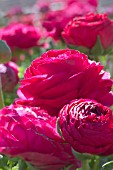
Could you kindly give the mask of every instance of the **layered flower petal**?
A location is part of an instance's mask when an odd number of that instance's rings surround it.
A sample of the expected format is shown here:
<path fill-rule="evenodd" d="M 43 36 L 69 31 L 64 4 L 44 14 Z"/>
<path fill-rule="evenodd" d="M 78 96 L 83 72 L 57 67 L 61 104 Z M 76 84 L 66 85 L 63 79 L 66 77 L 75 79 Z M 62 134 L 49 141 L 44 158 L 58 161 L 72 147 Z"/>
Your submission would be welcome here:
<path fill-rule="evenodd" d="M 21 23 L 11 23 L 11 24 L 3 28 L 2 27 L 0 39 L 5 40 L 11 49 L 19 48 L 22 49 L 26 49 L 31 48 L 35 46 L 38 46 L 39 45 L 39 41 L 41 37 L 41 34 L 39 28 L 37 28 L 33 26 L 26 25 Z"/>
<path fill-rule="evenodd" d="M 113 44 L 113 24 L 112 20 L 110 20 L 106 14 L 97 14 L 92 13 L 88 14 L 84 15 L 86 16 L 78 17 L 75 18 L 71 21 L 70 21 L 68 25 L 67 25 L 62 33 L 62 36 L 66 43 L 69 44 L 77 46 L 83 46 L 88 48 L 91 49 L 95 46 L 98 38 L 100 39 L 101 44 L 104 49 L 106 49 L 112 46 Z"/>
<path fill-rule="evenodd" d="M 113 120 L 112 111 L 107 107 L 95 101 L 94 101 L 87 99 L 81 99 L 73 101 L 69 104 L 64 106 L 61 110 L 59 114 L 59 118 L 58 119 L 62 134 L 64 139 L 77 151 L 81 153 L 86 153 L 102 155 L 106 155 L 113 154 Z"/>
<path fill-rule="evenodd" d="M 21 99 L 15 102 L 19 103 L 32 106 L 39 106 L 43 108 L 48 110 L 51 115 L 57 115 L 59 110 L 66 104 L 72 100 L 77 98 L 89 98 L 94 99 L 98 101 L 107 105 L 112 105 L 113 103 L 112 97 L 111 99 L 103 98 L 110 93 L 113 83 L 108 72 L 103 71 L 103 66 L 102 66 L 94 61 L 90 61 L 85 54 L 79 52 L 75 50 L 66 49 L 64 50 L 51 50 L 45 53 L 39 58 L 35 59 L 27 69 L 25 73 L 24 78 L 19 89 L 18 90 L 18 94 Z"/>
<path fill-rule="evenodd" d="M 40 169 L 48 170 L 56 169 L 54 170 L 59 170 L 64 167 L 70 165 L 71 165 L 72 170 L 77 167 L 80 166 L 80 162 L 76 160 L 72 154 L 70 145 L 65 143 L 64 142 L 59 135 L 56 130 L 56 117 L 50 117 L 47 113 L 47 112 L 36 107 L 29 107 L 18 105 L 12 105 L 10 106 L 3 108 L 5 109 L 0 110 L 0 153 L 8 155 L 12 157 L 13 157 L 17 156 L 22 158 L 29 162 L 34 166 L 35 166 Z"/>

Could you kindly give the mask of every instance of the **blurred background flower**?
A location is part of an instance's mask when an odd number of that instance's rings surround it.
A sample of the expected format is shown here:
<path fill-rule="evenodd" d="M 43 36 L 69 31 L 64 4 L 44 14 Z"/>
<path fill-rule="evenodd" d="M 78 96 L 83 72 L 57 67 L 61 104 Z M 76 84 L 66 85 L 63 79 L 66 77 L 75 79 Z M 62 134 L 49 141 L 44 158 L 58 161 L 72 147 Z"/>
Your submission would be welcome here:
<path fill-rule="evenodd" d="M 18 73 L 19 69 L 18 71 L 18 65 L 13 62 L 9 62 L 5 64 L 0 64 L 0 71 L 2 84 L 2 88 L 4 92 L 12 93 L 13 92 L 15 87 L 17 84 L 19 80 Z"/>

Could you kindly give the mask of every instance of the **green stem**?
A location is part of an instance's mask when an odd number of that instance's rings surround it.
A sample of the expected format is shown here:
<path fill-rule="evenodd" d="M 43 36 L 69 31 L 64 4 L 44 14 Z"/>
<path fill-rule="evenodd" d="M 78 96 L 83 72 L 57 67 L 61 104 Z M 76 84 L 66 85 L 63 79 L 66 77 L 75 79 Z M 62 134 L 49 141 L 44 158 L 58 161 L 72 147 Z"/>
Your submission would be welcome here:
<path fill-rule="evenodd" d="M 98 155 L 97 157 L 96 155 L 95 160 L 92 170 L 99 170 L 99 165 L 100 159 Z"/>
<path fill-rule="evenodd" d="M 82 160 L 82 168 L 80 169 L 85 170 L 91 170 L 89 166 L 89 160 L 87 158 L 86 160 Z"/>
<path fill-rule="evenodd" d="M 3 95 L 2 90 L 2 86 L 1 77 L 1 73 L 0 75 L 0 109 L 1 109 L 5 106 L 4 103 Z"/>
<path fill-rule="evenodd" d="M 85 160 L 81 160 L 82 162 L 82 167 L 81 168 L 77 168 L 77 170 L 91 170 L 91 168 L 89 166 L 89 160 L 87 159 Z"/>

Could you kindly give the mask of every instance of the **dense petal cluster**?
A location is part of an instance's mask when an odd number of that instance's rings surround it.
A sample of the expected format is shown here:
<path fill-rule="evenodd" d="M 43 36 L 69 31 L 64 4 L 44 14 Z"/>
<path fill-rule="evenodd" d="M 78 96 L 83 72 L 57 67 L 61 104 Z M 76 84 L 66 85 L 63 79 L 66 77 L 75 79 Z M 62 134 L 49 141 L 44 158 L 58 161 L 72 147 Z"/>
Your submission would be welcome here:
<path fill-rule="evenodd" d="M 74 170 L 76 167 L 80 166 L 80 162 L 76 160 L 72 154 L 70 145 L 65 143 L 64 142 L 59 135 L 56 130 L 56 117 L 50 117 L 47 113 L 47 112 L 37 107 L 32 107 L 32 108 L 19 105 L 20 106 L 12 105 L 8 107 L 3 108 L 5 109 L 0 110 L 0 152 L 2 152 L 2 154 L 5 154 L 13 157 L 16 156 L 23 158 L 35 166 L 41 169 L 48 170 L 59 170 L 62 168 L 71 164 L 72 165 L 70 170 Z"/>
<path fill-rule="evenodd" d="M 32 47 L 37 46 L 39 45 L 39 41 L 41 37 L 41 35 L 39 29 L 34 27 L 35 26 L 31 26 L 20 23 L 11 23 L 11 24 L 6 27 L 5 26 L 2 30 L 1 28 L 0 39 L 5 40 L 10 47 L 10 48 L 15 49 L 13 48 L 27 49 Z"/>
<path fill-rule="evenodd" d="M 101 104 L 91 100 L 85 99 L 80 99 L 78 100 L 73 101 L 69 104 L 64 106 L 61 110 L 59 114 L 59 123 L 63 137 L 75 150 L 81 153 L 86 153 L 104 155 L 108 155 L 113 153 L 113 117 L 112 112 L 108 107 L 104 106 Z"/>
<path fill-rule="evenodd" d="M 83 46 L 91 49 L 96 44 L 97 38 L 100 38 L 101 43 L 103 48 L 106 49 L 112 45 L 113 43 L 113 21 L 108 18 L 106 14 L 97 14 L 91 13 L 84 16 L 75 18 L 71 21 L 70 21 L 68 25 L 67 25 L 62 33 L 62 36 L 66 43 L 69 44 L 77 46 Z"/>
<path fill-rule="evenodd" d="M 35 59 L 27 69 L 25 73 L 24 78 L 21 83 L 21 85 L 18 91 L 18 96 L 26 101 L 20 101 L 20 103 L 24 103 L 27 105 L 35 106 L 39 106 L 52 112 L 49 114 L 55 115 L 63 106 L 71 101 L 71 100 L 81 98 L 87 98 L 94 99 L 98 101 L 107 105 L 113 105 L 113 93 L 111 92 L 111 88 L 113 84 L 112 80 L 110 78 L 110 74 L 102 70 L 104 68 L 100 64 L 93 61 L 88 60 L 86 55 L 75 50 L 66 49 L 64 50 L 51 50 L 45 53 L 39 58 Z M 109 98 L 110 95 L 110 100 Z"/>
<path fill-rule="evenodd" d="M 40 170 L 72 170 L 79 169 L 84 170 L 105 169 L 111 167 L 112 162 L 113 146 L 113 66 L 112 62 L 113 46 L 113 20 L 109 18 L 112 13 L 112 2 L 105 2 L 100 3 L 99 0 L 37 0 L 36 4 L 23 2 L 24 7 L 16 6 L 11 8 L 0 17 L 0 97 L 0 169 L 16 169 L 29 170 L 33 169 Z M 20 84 L 18 90 L 16 91 L 18 81 Z M 19 97 L 15 99 L 15 91 Z M 9 105 L 4 108 L 4 103 Z M 96 13 L 100 11 L 104 13 Z M 13 57 L 11 62 L 11 54 Z M 105 160 L 102 156 L 106 156 Z M 105 5 L 104 9 L 101 8 Z M 68 48 L 62 49 L 67 46 Z M 103 70 L 105 65 L 105 71 Z M 12 62 L 13 60 L 16 64 Z M 30 66 L 26 68 L 31 63 Z"/>

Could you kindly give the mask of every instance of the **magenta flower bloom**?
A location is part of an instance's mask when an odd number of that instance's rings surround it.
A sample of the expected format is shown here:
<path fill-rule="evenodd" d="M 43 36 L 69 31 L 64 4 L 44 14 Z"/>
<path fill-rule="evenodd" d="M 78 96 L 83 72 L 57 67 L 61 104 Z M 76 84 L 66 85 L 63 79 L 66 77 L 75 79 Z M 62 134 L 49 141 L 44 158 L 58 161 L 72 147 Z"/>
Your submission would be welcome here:
<path fill-rule="evenodd" d="M 81 17 L 77 17 L 70 21 L 68 25 L 65 27 L 63 33 L 62 31 L 62 36 L 66 43 L 69 44 L 77 46 L 82 46 L 86 47 L 90 49 L 94 47 L 96 43 L 98 36 L 100 39 L 100 41 L 103 48 L 106 49 L 113 45 L 113 21 L 109 19 L 107 15 L 105 14 L 97 14 L 91 13 Z"/>
<path fill-rule="evenodd" d="M 66 2 L 66 0 L 63 3 L 62 1 L 62 6 L 60 10 L 54 10 L 56 9 L 52 10 L 52 9 L 47 12 L 46 13 L 41 20 L 42 21 L 42 25 L 46 28 L 50 36 L 54 37 L 52 38 L 59 40 L 57 39 L 61 38 L 61 33 L 70 20 L 71 20 L 75 17 L 80 16 L 82 16 L 90 12 L 94 12 L 96 11 L 96 7 L 92 6 L 91 4 L 86 1 L 87 2 L 83 1 L 74 1 L 73 3 L 67 4 L 70 2 Z M 60 5 L 58 5 L 57 5 L 58 1 L 55 6 L 59 6 L 60 9 Z"/>
<path fill-rule="evenodd" d="M 6 64 L 0 64 L 0 71 L 2 84 L 2 88 L 4 92 L 12 92 L 17 84 L 19 80 L 18 73 L 18 66 L 13 62 L 9 62 Z"/>
<path fill-rule="evenodd" d="M 70 165 L 72 165 L 70 169 L 70 170 L 74 170 L 75 168 L 80 166 L 80 162 L 76 160 L 74 156 L 72 154 L 70 145 L 65 143 L 64 142 L 59 135 L 56 130 L 56 117 L 50 117 L 47 113 L 47 112 L 36 107 L 32 107 L 32 108 L 19 105 L 11 105 L 11 106 L 3 108 L 0 112 L 0 153 L 8 155 L 12 157 L 13 157 L 17 156 L 22 158 L 29 162 L 34 166 L 35 166 L 40 169 L 47 170 L 59 170 L 64 167 Z"/>
<path fill-rule="evenodd" d="M 33 26 L 26 25 L 19 23 L 15 23 L 11 24 L 9 26 L 5 27 L 1 30 L 1 39 L 6 41 L 9 46 L 13 49 L 15 48 L 26 49 L 36 46 L 40 45 L 39 44 L 39 41 L 41 37 L 41 34 L 38 28 L 36 28 Z"/>
<path fill-rule="evenodd" d="M 81 99 L 73 101 L 69 104 L 64 106 L 61 110 L 59 114 L 59 123 L 63 137 L 75 150 L 81 153 L 88 153 L 93 154 L 106 155 L 113 154 L 113 118 L 112 111 L 107 107 L 101 104 L 91 100 L 85 99 Z"/>
<path fill-rule="evenodd" d="M 24 78 L 21 83 L 21 85 L 18 91 L 19 98 L 23 101 L 17 101 L 15 102 L 33 106 L 39 106 L 43 108 L 48 110 L 50 114 L 54 115 L 57 114 L 62 107 L 73 99 L 86 98 L 94 99 L 103 104 L 108 105 L 113 105 L 113 93 L 111 92 L 111 88 L 113 84 L 112 80 L 110 78 L 110 74 L 102 70 L 104 67 L 94 61 L 90 61 L 86 55 L 75 50 L 66 49 L 64 50 L 51 50 L 45 53 L 39 58 L 35 59 L 27 69 L 25 73 Z"/>

